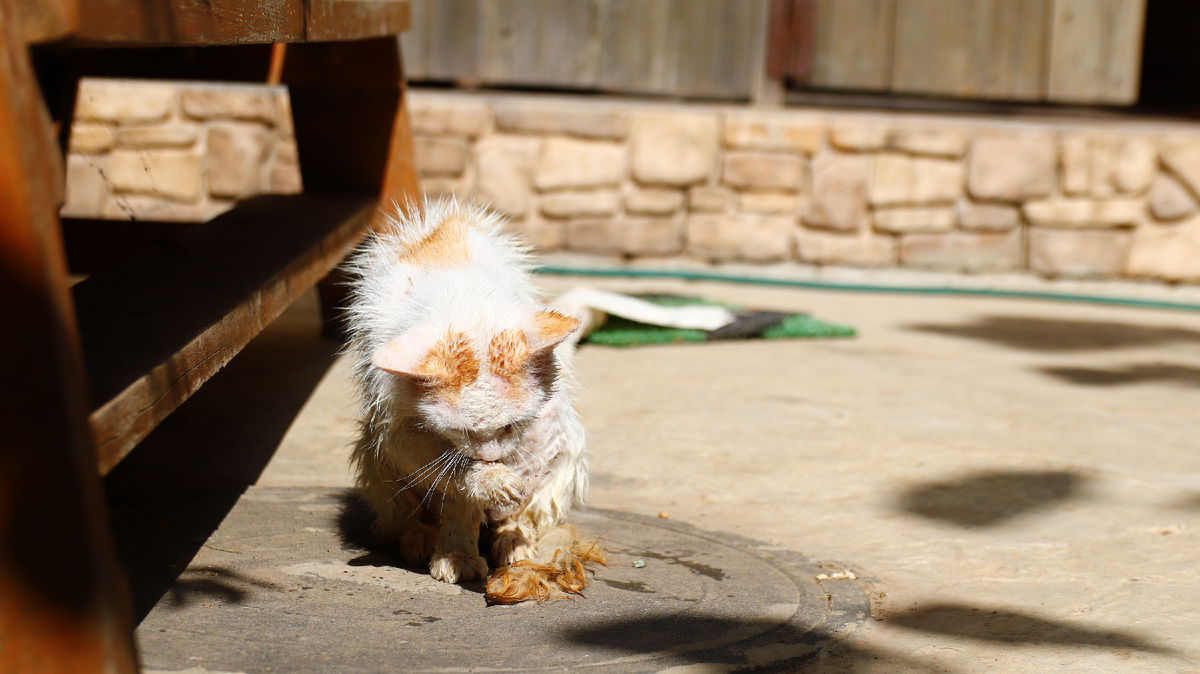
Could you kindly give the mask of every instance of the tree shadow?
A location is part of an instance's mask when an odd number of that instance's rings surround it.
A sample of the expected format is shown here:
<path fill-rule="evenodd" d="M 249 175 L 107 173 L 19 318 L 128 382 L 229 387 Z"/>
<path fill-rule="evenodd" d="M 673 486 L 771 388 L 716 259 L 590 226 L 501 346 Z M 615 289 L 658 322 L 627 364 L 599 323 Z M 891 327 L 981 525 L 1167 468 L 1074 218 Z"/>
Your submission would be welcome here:
<path fill-rule="evenodd" d="M 1117 630 L 1110 630 L 1051 620 L 1008 610 L 952 604 L 936 604 L 915 609 L 908 613 L 886 618 L 888 625 L 928 634 L 941 634 L 994 643 L 1034 645 L 1070 645 L 1117 649 L 1159 654 L 1176 654 L 1175 650 L 1128 632 Z"/>
<path fill-rule="evenodd" d="M 183 609 L 197 602 L 202 602 L 206 599 L 215 599 L 227 603 L 244 603 L 256 587 L 262 589 L 279 589 L 274 584 L 256 579 L 223 566 L 191 566 L 178 576 L 165 597 L 172 609 Z"/>
<path fill-rule="evenodd" d="M 1117 369 L 1085 368 L 1079 367 L 1040 367 L 1040 371 L 1073 384 L 1085 386 L 1115 386 L 1154 382 L 1200 387 L 1200 367 L 1181 365 L 1157 364 L 1139 364 Z"/>
<path fill-rule="evenodd" d="M 912 486 L 900 494 L 897 500 L 898 508 L 903 512 L 964 527 L 985 527 L 1002 525 L 1026 513 L 1046 508 L 1077 496 L 1086 479 L 1077 473 L 1062 471 L 984 471 L 951 480 L 922 483 Z"/>
<path fill-rule="evenodd" d="M 104 480 L 118 555 L 128 575 L 136 619 L 139 624 L 167 592 L 248 487 L 256 482 L 294 419 L 332 363 L 339 344 L 321 338 L 314 293 L 309 294 L 271 325 L 136 447 Z"/>
<path fill-rule="evenodd" d="M 985 316 L 963 325 L 921 324 L 908 325 L 908 329 L 923 332 L 979 340 L 1010 348 L 1042 352 L 1065 352 L 1089 350 L 1103 350 L 1150 346 L 1181 342 L 1200 342 L 1200 331 L 1183 328 L 1152 326 L 1105 321 L 1056 319 L 1036 317 Z"/>

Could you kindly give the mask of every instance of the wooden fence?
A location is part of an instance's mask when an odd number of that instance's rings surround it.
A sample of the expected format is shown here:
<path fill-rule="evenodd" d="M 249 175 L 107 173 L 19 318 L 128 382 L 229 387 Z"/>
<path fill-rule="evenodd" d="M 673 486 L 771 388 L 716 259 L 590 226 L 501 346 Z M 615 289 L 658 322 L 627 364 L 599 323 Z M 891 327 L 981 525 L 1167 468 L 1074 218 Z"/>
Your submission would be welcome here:
<path fill-rule="evenodd" d="M 1141 65 L 1141 50 L 1147 0 L 413 0 L 413 29 L 402 41 L 410 80 L 450 81 L 470 86 L 533 87 L 737 100 L 753 98 L 766 78 L 781 79 L 798 88 L 999 100 L 1121 105 L 1136 102 Z"/>

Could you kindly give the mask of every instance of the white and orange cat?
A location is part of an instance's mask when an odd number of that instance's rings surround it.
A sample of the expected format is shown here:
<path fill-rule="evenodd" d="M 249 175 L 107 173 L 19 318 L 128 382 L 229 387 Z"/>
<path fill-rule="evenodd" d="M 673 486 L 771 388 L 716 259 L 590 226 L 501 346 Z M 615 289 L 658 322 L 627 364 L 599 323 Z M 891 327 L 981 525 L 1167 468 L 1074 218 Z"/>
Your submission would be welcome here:
<path fill-rule="evenodd" d="M 585 585 L 584 562 L 603 561 L 597 551 L 576 539 L 572 528 L 562 525 L 570 508 L 582 502 L 588 485 L 584 430 L 571 399 L 571 363 L 581 320 L 546 308 L 532 285 L 524 250 L 502 232 L 500 219 L 478 207 L 444 200 L 425 204 L 424 214 L 398 212 L 351 262 L 353 299 L 349 311 L 350 347 L 357 355 L 355 374 L 362 395 L 361 434 L 352 454 L 361 493 L 374 512 L 376 533 L 396 542 L 407 564 L 427 565 L 433 578 L 450 583 L 485 578 L 495 568 L 486 585 L 488 601 L 503 603 L 545 598 L 561 591 L 578 592 Z M 490 545 L 480 553 L 481 530 Z"/>

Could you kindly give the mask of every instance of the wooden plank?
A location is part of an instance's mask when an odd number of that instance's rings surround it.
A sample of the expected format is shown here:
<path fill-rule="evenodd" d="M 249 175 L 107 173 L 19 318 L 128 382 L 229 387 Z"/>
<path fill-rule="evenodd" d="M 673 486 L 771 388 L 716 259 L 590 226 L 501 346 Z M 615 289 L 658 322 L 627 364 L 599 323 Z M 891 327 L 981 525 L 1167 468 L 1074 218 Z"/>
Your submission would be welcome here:
<path fill-rule="evenodd" d="M 1045 97 L 1045 77 L 1048 55 L 1049 0 L 974 0 L 971 30 L 971 59 L 969 96 L 990 99 L 1036 101 Z"/>
<path fill-rule="evenodd" d="M 401 43 L 405 76 L 409 80 L 425 79 L 427 75 L 429 5 L 434 0 L 411 0 L 410 17 L 410 28 L 405 35 Z"/>
<path fill-rule="evenodd" d="M 881 91 L 889 89 L 892 82 L 893 56 L 896 25 L 896 0 L 817 0 L 815 21 L 816 25 L 811 83 L 814 87 L 847 90 Z"/>
<path fill-rule="evenodd" d="M 152 429 L 226 363 L 300 295 L 331 271 L 362 238 L 377 203 L 372 198 L 300 195 L 256 197 L 196 229 L 167 251 L 152 251 L 114 270 L 97 273 L 75 286 L 74 294 L 91 396 L 96 405 L 89 419 L 101 472 L 107 472 Z"/>
<path fill-rule="evenodd" d="M 9 0 L 0 0 L 0 205 L 0 313 L 8 322 L 0 337 L 0 423 L 5 431 L 0 447 L 0 672 L 134 672 L 137 668 L 129 601 L 110 540 L 108 517 L 87 428 L 88 403 L 57 218 L 62 167 L 45 106 L 39 96 L 15 5 Z"/>
<path fill-rule="evenodd" d="M 63 40 L 86 44 L 129 45 L 205 45 L 364 39 L 402 32 L 409 26 L 408 0 L 173 0 L 169 2 L 142 2 L 130 0 L 25 0 L 22 4 L 22 25 L 28 27 L 27 40 L 32 43 Z"/>
<path fill-rule="evenodd" d="M 549 86 L 566 86 L 574 88 L 594 88 L 599 81 L 600 53 L 599 9 L 597 0 L 578 0 L 574 2 L 562 2 L 558 0 L 537 0 L 540 11 L 539 20 L 534 24 L 538 28 L 535 42 L 539 57 L 535 76 L 529 79 L 528 83 Z"/>
<path fill-rule="evenodd" d="M 754 83 L 752 63 L 756 62 L 758 43 L 761 39 L 760 6 L 763 0 L 723 0 L 717 4 L 714 36 L 715 42 L 710 59 L 709 85 L 705 93 L 706 97 L 730 99 L 748 99 L 751 95 Z"/>
<path fill-rule="evenodd" d="M 480 5 L 479 36 L 481 52 L 480 73 L 483 81 L 490 84 L 507 85 L 536 82 L 541 58 L 538 41 L 541 3 L 524 0 L 496 0 Z"/>
<path fill-rule="evenodd" d="M 770 15 L 767 30 L 767 74 L 774 78 L 786 78 L 795 84 L 807 84 L 812 76 L 816 11 L 816 0 L 772 0 L 770 4 Z"/>
<path fill-rule="evenodd" d="M 972 4 L 961 0 L 903 0 L 897 4 L 895 23 L 896 27 L 892 79 L 892 91 L 912 94 L 961 95 L 967 93 L 971 79 L 972 33 L 970 29 L 972 16 Z"/>
<path fill-rule="evenodd" d="M 1145 18 L 1145 0 L 1053 0 L 1047 88 L 1047 99 L 1055 102 L 1128 104 L 1136 102 L 1140 80 L 1142 35 Z"/>
<path fill-rule="evenodd" d="M 686 96 L 702 95 L 707 89 L 710 79 L 711 61 L 714 53 L 717 9 L 716 4 L 719 0 L 672 0 L 666 40 L 663 46 L 665 50 L 664 94 Z"/>
<path fill-rule="evenodd" d="M 638 93 L 650 93 L 663 92 L 666 78 L 666 54 L 662 47 L 665 43 L 670 20 L 671 0 L 611 0 L 606 9 L 606 19 L 602 23 L 602 41 L 605 46 L 601 58 L 600 86 L 607 91 Z"/>
<path fill-rule="evenodd" d="M 429 4 L 426 42 L 428 46 L 426 71 L 427 79 L 474 83 L 479 82 L 481 74 L 479 60 L 480 49 L 479 0 L 440 0 Z"/>

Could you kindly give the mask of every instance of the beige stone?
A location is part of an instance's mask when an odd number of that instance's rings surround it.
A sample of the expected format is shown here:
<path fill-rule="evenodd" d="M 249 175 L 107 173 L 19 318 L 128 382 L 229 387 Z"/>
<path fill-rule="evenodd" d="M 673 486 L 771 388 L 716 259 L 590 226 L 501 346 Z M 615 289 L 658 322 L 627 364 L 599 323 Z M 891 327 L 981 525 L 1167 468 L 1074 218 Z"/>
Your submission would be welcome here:
<path fill-rule="evenodd" d="M 984 134 L 972 142 L 967 174 L 968 191 L 975 199 L 1015 202 L 1049 195 L 1055 186 L 1058 153 L 1054 135 L 1045 133 Z"/>
<path fill-rule="evenodd" d="M 793 218 L 766 216 L 740 215 L 736 216 L 720 215 L 694 215 L 689 218 L 687 224 L 687 251 L 690 255 L 712 261 L 742 260 L 757 262 L 769 262 L 785 260 L 790 256 L 791 242 L 796 225 Z"/>
<path fill-rule="evenodd" d="M 627 114 L 619 110 L 598 108 L 587 105 L 574 105 L 548 104 L 536 99 L 496 102 L 493 111 L 496 129 L 501 132 L 569 135 L 595 139 L 621 140 L 628 136 L 630 124 Z"/>
<path fill-rule="evenodd" d="M 275 99 L 283 93 L 264 87 L 240 85 L 212 85 L 196 88 L 184 88 L 179 92 L 183 112 L 188 117 L 200 119 L 232 119 L 250 121 L 258 121 L 272 125 L 276 124 L 279 109 Z"/>
<path fill-rule="evenodd" d="M 88 218 L 98 218 L 102 216 L 105 205 L 109 197 L 109 185 L 105 178 L 108 161 L 108 157 L 87 157 L 71 154 L 66 159 L 66 199 L 59 213 L 65 217 Z"/>
<path fill-rule="evenodd" d="M 111 127 L 104 125 L 81 123 L 72 124 L 69 140 L 69 151 L 77 153 L 92 154 L 105 152 L 113 148 L 116 135 Z"/>
<path fill-rule="evenodd" d="M 797 116 L 793 113 L 742 112 L 729 113 L 725 119 L 725 143 L 728 149 L 744 150 L 777 151 L 802 153 L 811 156 L 819 149 L 824 135 L 824 125 L 821 119 Z"/>
<path fill-rule="evenodd" d="M 435 137 L 416 137 L 414 141 L 414 152 L 416 164 L 422 176 L 460 176 L 464 171 L 467 164 L 469 149 L 467 142 L 459 138 Z"/>
<path fill-rule="evenodd" d="M 890 266 L 896 263 L 897 255 L 897 245 L 894 237 L 876 235 L 865 232 L 844 234 L 810 230 L 805 228 L 798 228 L 795 232 L 796 253 L 800 260 L 809 264 L 872 267 Z"/>
<path fill-rule="evenodd" d="M 803 188 L 805 162 L 800 156 L 788 154 L 744 151 L 730 151 L 724 157 L 722 178 L 723 182 L 736 188 L 752 190 L 780 190 L 797 192 Z"/>
<path fill-rule="evenodd" d="M 890 134 L 890 130 L 887 125 L 877 122 L 853 121 L 835 122 L 830 129 L 830 141 L 834 147 L 841 150 L 858 152 L 880 150 L 887 146 Z"/>
<path fill-rule="evenodd" d="M 622 220 L 610 218 L 593 219 L 593 218 L 570 220 L 566 227 L 566 247 L 571 251 L 602 255 L 619 255 L 625 252 L 624 239 L 626 223 Z"/>
<path fill-rule="evenodd" d="M 884 153 L 875 157 L 870 190 L 872 203 L 876 205 L 925 205 L 954 203 L 962 194 L 964 177 L 963 165 L 958 161 L 917 157 L 891 153 Z"/>
<path fill-rule="evenodd" d="M 186 202 L 198 202 L 202 194 L 202 157 L 194 152 L 177 150 L 134 151 L 130 150 L 116 150 L 112 153 L 107 174 L 114 190 L 118 192 L 151 195 Z"/>
<path fill-rule="evenodd" d="M 888 136 L 887 147 L 896 150 L 912 154 L 952 158 L 962 158 L 966 153 L 971 136 L 966 128 L 951 126 L 940 127 L 924 126 L 901 126 L 892 129 Z"/>
<path fill-rule="evenodd" d="M 410 94 L 409 101 L 410 125 L 414 134 L 420 136 L 456 136 L 474 139 L 484 133 L 490 124 L 492 115 L 490 106 L 484 101 L 467 97 Z"/>
<path fill-rule="evenodd" d="M 684 248 L 684 235 L 682 223 L 674 218 L 627 218 L 623 238 L 623 253 L 636 256 L 671 256 L 681 254 Z"/>
<path fill-rule="evenodd" d="M 539 201 L 539 207 L 542 214 L 550 218 L 570 218 L 592 216 L 610 216 L 615 215 L 618 209 L 618 197 L 616 193 L 610 190 L 588 190 L 584 191 L 565 191 L 542 194 Z"/>
<path fill-rule="evenodd" d="M 505 223 L 505 229 L 523 243 L 540 252 L 559 250 L 567 247 L 567 226 L 561 221 L 543 221 L 531 219 L 529 220 L 510 220 Z"/>
<path fill-rule="evenodd" d="M 720 126 L 719 119 L 715 113 L 685 112 L 649 112 L 636 115 L 633 121 L 631 137 L 632 175 L 639 183 L 661 185 L 688 185 L 702 182 L 712 175 L 716 165 Z"/>
<path fill-rule="evenodd" d="M 624 195 L 624 205 L 627 213 L 641 215 L 669 215 L 677 212 L 683 207 L 685 199 L 685 192 L 674 189 L 664 189 L 648 188 L 646 189 L 636 189 Z"/>
<path fill-rule="evenodd" d="M 946 232 L 954 229 L 956 222 L 956 215 L 954 207 L 893 207 L 874 209 L 873 222 L 876 230 L 892 233 L 937 232 Z"/>
<path fill-rule="evenodd" d="M 984 231 L 1009 231 L 1019 226 L 1021 222 L 1021 214 L 1020 209 L 1014 206 L 994 204 L 980 204 L 969 202 L 960 202 L 958 216 L 960 226 L 964 229 Z"/>
<path fill-rule="evenodd" d="M 1159 161 L 1157 148 L 1149 139 L 1138 137 L 1130 137 L 1122 140 L 1117 149 L 1115 164 L 1111 173 L 1111 181 L 1119 193 L 1131 193 L 1140 192 L 1152 184 L 1158 172 Z"/>
<path fill-rule="evenodd" d="M 124 127 L 118 128 L 116 132 L 117 143 L 122 147 L 134 149 L 171 148 L 184 148 L 192 146 L 197 140 L 200 132 L 195 124 L 163 124 L 163 125 Z"/>
<path fill-rule="evenodd" d="M 1088 137 L 1084 135 L 1072 135 L 1063 139 L 1061 147 L 1061 188 L 1066 195 L 1083 195 L 1088 193 L 1091 181 L 1090 174 Z"/>
<path fill-rule="evenodd" d="M 78 88 L 75 115 L 76 121 L 93 121 L 131 124 L 146 123 L 164 120 L 174 111 L 177 95 L 177 86 L 167 84 L 122 80 L 82 79 Z"/>
<path fill-rule="evenodd" d="M 558 138 L 543 140 L 538 157 L 534 179 L 535 186 L 541 191 L 568 188 L 610 187 L 619 185 L 625 175 L 626 152 L 624 147 L 615 143 Z"/>
<path fill-rule="evenodd" d="M 722 213 L 727 212 L 731 209 L 734 202 L 735 193 L 727 188 L 708 186 L 697 186 L 691 188 L 688 195 L 689 211 L 696 213 Z"/>
<path fill-rule="evenodd" d="M 1163 142 L 1161 149 L 1161 162 L 1180 179 L 1193 195 L 1200 195 L 1200 137 L 1190 136 L 1169 138 Z"/>
<path fill-rule="evenodd" d="M 1164 173 L 1157 176 L 1152 184 L 1148 198 L 1149 210 L 1156 219 L 1168 221 L 1180 219 L 1196 212 L 1198 207 L 1196 199 L 1192 195 L 1178 180 L 1168 174 Z"/>
<path fill-rule="evenodd" d="M 800 200 L 796 194 L 783 192 L 745 192 L 740 195 L 740 211 L 744 213 L 770 215 L 796 215 L 799 206 Z"/>
<path fill-rule="evenodd" d="M 1129 248 L 1130 234 L 1125 231 L 1103 230 L 1077 231 L 1046 229 L 1034 227 L 1029 230 L 1029 266 L 1032 271 L 1048 276 L 1077 278 L 1086 277 L 1113 277 L 1121 274 L 1125 267 Z"/>
<path fill-rule="evenodd" d="M 270 153 L 270 134 L 262 126 L 246 124 L 221 124 L 210 128 L 208 134 L 208 160 L 207 173 L 209 193 L 215 197 L 238 199 L 262 192 L 261 179 L 264 164 Z"/>
<path fill-rule="evenodd" d="M 477 168 L 476 198 L 488 204 L 493 208 L 511 217 L 524 217 L 530 210 L 532 199 L 532 182 L 535 169 L 539 140 L 517 137 L 494 136 L 479 140 L 475 149 Z"/>
<path fill-rule="evenodd" d="M 957 231 L 943 234 L 910 234 L 900 237 L 899 252 L 900 264 L 904 266 L 973 273 L 1010 271 L 1020 268 L 1022 260 L 1022 250 L 1020 230 L 1005 233 Z"/>
<path fill-rule="evenodd" d="M 158 196 L 123 194 L 115 197 L 108 202 L 103 215 L 103 219 L 138 220 L 146 220 L 168 222 L 201 222 L 209 220 L 232 208 L 234 201 L 216 201 L 204 200 L 193 203 L 184 203 Z"/>
<path fill-rule="evenodd" d="M 812 187 L 802 217 L 804 224 L 814 227 L 844 231 L 857 231 L 865 229 L 869 224 L 869 212 L 867 202 L 870 159 L 863 156 L 828 154 L 817 157 L 812 163 Z"/>
<path fill-rule="evenodd" d="M 426 198 L 432 199 L 451 198 L 462 199 L 472 194 L 469 181 L 461 177 L 454 178 L 440 177 L 421 178 L 420 186 Z M 495 204 L 486 199 L 475 196 L 479 201 L 489 208 L 500 210 Z M 510 218 L 522 218 L 525 213 L 511 214 L 504 212 Z"/>
<path fill-rule="evenodd" d="M 1024 215 L 1032 226 L 1039 227 L 1066 228 L 1104 228 L 1133 226 L 1146 219 L 1146 204 L 1142 199 L 1110 199 L 1109 200 L 1067 199 L 1028 202 L 1023 207 Z"/>
<path fill-rule="evenodd" d="M 301 175 L 298 167 L 294 165 L 273 165 L 269 173 L 269 191 L 274 194 L 297 194 L 303 191 Z"/>
<path fill-rule="evenodd" d="M 1081 133 L 1064 138 L 1062 145 L 1062 190 L 1069 195 L 1106 198 L 1119 193 L 1125 194 L 1142 191 L 1149 186 L 1157 170 L 1158 156 L 1153 144 L 1143 138 L 1122 137 L 1109 133 Z"/>
<path fill-rule="evenodd" d="M 278 140 L 275 145 L 275 162 L 282 165 L 298 165 L 299 161 L 297 144 L 293 138 L 287 137 Z"/>
<path fill-rule="evenodd" d="M 1179 223 L 1142 226 L 1133 231 L 1127 268 L 1127 273 L 1132 276 L 1153 278 L 1176 282 L 1200 282 L 1200 217 L 1195 216 Z"/>

